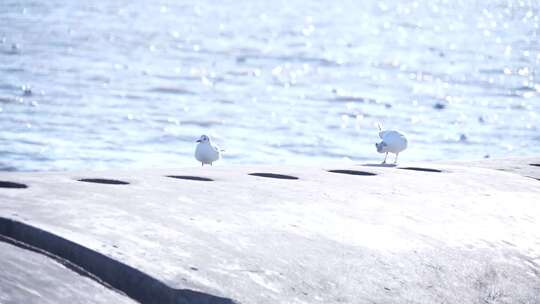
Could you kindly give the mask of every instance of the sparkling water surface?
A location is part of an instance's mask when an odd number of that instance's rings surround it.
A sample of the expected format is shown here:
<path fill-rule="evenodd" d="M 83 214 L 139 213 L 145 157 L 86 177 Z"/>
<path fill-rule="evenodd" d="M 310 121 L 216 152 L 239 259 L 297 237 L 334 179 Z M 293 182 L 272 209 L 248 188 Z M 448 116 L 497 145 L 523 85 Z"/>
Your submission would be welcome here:
<path fill-rule="evenodd" d="M 379 121 L 387 128 L 403 130 L 409 137 L 409 149 L 400 156 L 402 162 L 414 160 L 472 159 L 540 154 L 540 81 L 534 76 L 540 61 L 540 43 L 538 36 L 540 1 L 430 1 L 261 1 L 60 1 L 1 0 L 0 5 L 0 170 L 29 171 L 197 166 L 193 156 L 195 141 L 201 134 L 207 134 L 227 152 L 221 163 L 317 164 L 344 159 L 359 162 L 383 159 L 373 144 L 378 141 L 376 125 Z"/>

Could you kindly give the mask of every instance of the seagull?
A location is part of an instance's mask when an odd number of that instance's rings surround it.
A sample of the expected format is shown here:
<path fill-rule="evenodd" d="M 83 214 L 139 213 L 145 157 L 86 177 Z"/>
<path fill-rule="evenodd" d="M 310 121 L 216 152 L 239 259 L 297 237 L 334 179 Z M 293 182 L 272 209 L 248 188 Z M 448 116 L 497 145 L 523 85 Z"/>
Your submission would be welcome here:
<path fill-rule="evenodd" d="M 220 159 L 222 150 L 220 150 L 216 145 L 212 145 L 211 141 L 209 137 L 205 135 L 201 135 L 197 141 L 198 143 L 195 150 L 195 157 L 204 167 L 204 164 L 208 164 L 212 165 L 212 163 Z"/>
<path fill-rule="evenodd" d="M 382 153 L 386 153 L 385 158 L 382 164 L 386 164 L 387 156 L 388 158 L 388 153 L 392 153 L 396 154 L 394 163 L 396 165 L 399 153 L 403 151 L 407 148 L 408 142 L 406 136 L 402 133 L 398 131 L 394 130 L 382 130 L 381 124 L 378 124 L 379 132 L 379 137 L 383 140 L 379 143 L 376 143 L 377 152 Z"/>

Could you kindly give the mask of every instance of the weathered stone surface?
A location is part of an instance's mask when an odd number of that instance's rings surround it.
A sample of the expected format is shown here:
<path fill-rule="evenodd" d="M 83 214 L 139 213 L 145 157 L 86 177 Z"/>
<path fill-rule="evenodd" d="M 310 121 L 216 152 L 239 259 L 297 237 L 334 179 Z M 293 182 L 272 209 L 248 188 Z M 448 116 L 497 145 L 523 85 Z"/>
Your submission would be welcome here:
<path fill-rule="evenodd" d="M 508 159 L 488 159 L 473 161 L 448 162 L 448 164 L 479 167 L 493 169 L 502 171 L 515 173 L 523 176 L 532 178 L 540 180 L 540 158 L 510 158 Z"/>
<path fill-rule="evenodd" d="M 0 232 L 55 251 L 78 263 L 93 260 L 83 267 L 127 294 L 143 288 L 139 300 L 144 302 L 219 303 L 452 303 L 535 303 L 540 301 L 540 181 L 511 172 L 454 164 L 417 163 L 403 165 L 409 169 L 366 165 L 313 167 L 248 166 L 213 167 L 159 170 L 61 173 L 0 173 L 0 180 L 25 184 L 29 188 L 0 188 Z M 128 182 L 130 184 L 81 182 L 80 179 L 108 179 Z M 162 301 L 150 301 L 153 293 L 166 293 Z M 118 287 L 119 278 L 141 277 Z M 538 174 L 540 167 L 529 166 L 531 171 L 525 175 Z M 101 271 L 100 263 L 110 264 L 109 271 Z M 63 247 L 75 248 L 65 254 Z M 137 285 L 140 280 L 149 283 Z"/>
<path fill-rule="evenodd" d="M 0 303 L 5 304 L 36 303 L 50 304 L 69 303 L 137 303 L 126 296 L 106 288 L 93 280 L 83 276 L 67 268 L 59 262 L 44 255 L 0 241 Z"/>

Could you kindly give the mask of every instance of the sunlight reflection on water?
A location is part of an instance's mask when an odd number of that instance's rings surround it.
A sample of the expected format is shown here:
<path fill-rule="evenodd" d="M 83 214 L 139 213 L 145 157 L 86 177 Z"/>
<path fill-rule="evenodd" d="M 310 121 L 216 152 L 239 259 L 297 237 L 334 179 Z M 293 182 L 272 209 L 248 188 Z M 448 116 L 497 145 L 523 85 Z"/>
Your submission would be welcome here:
<path fill-rule="evenodd" d="M 540 3 L 524 1 L 416 1 L 412 2 L 346 1 L 331 4 L 325 1 L 251 1 L 246 3 L 201 1 L 195 3 L 127 1 L 82 3 L 70 1 L 7 1 L 0 2 L 0 170 L 99 169 L 103 168 L 195 165 L 193 158 L 194 141 L 202 132 L 211 135 L 227 152 L 223 163 L 312 163 L 341 159 L 362 161 L 379 157 L 372 144 L 378 140 L 375 123 L 406 131 L 412 144 L 401 160 L 457 159 L 505 156 L 538 155 L 540 151 L 539 83 L 534 76 L 540 59 L 538 33 Z"/>

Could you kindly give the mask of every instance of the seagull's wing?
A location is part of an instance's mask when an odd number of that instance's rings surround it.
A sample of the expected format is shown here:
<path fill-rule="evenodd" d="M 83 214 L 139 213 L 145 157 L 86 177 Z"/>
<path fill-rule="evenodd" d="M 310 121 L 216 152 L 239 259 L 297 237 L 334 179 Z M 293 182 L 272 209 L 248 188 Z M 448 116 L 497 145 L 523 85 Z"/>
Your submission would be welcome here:
<path fill-rule="evenodd" d="M 387 131 L 380 131 L 379 133 L 379 137 L 384 140 L 387 135 L 388 135 L 393 131 L 389 130 L 391 131 L 385 130 Z"/>
<path fill-rule="evenodd" d="M 399 132 L 392 130 L 381 131 L 381 139 L 382 137 L 384 141 L 393 141 L 400 138 L 401 136 L 401 134 Z"/>
<path fill-rule="evenodd" d="M 389 145 L 390 146 L 405 149 L 407 146 L 407 140 L 405 136 L 405 135 L 398 131 L 392 130 L 387 130 L 389 131 L 384 131 L 385 133 L 383 136 L 383 141 Z"/>

